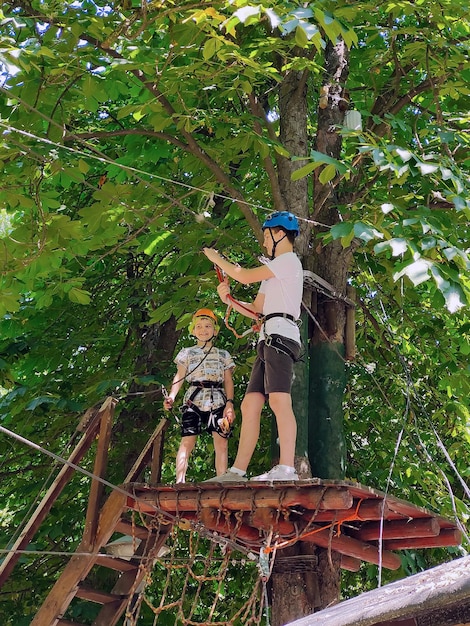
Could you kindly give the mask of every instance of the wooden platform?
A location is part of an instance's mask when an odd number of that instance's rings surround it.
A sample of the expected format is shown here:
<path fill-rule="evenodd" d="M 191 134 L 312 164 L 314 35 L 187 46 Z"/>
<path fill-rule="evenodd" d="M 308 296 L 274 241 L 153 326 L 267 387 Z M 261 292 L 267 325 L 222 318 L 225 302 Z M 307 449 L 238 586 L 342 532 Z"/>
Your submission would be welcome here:
<path fill-rule="evenodd" d="M 461 533 L 455 522 L 377 490 L 353 482 L 313 479 L 292 482 L 192 483 L 168 485 L 151 485 L 139 483 L 127 483 L 121 487 L 134 495 L 127 497 L 127 508 L 151 516 L 160 512 L 173 517 L 182 525 L 185 521 L 199 524 L 254 551 L 258 551 L 269 543 L 278 549 L 299 541 L 309 542 L 339 552 L 342 556 L 342 568 L 357 572 L 362 561 L 379 564 L 388 569 L 397 570 L 402 563 L 396 550 L 453 546 L 460 545 Z M 382 555 L 378 554 L 381 543 Z"/>

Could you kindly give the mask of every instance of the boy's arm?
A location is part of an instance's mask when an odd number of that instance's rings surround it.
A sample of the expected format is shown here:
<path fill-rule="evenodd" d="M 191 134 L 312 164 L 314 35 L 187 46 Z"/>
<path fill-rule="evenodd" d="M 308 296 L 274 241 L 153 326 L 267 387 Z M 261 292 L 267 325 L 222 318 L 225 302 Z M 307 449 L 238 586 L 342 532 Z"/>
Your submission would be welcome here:
<path fill-rule="evenodd" d="M 223 416 L 227 418 L 231 425 L 235 419 L 234 402 L 233 404 L 234 394 L 234 386 L 232 374 L 232 368 L 224 370 L 224 390 L 227 400 L 227 402 L 224 409 Z"/>
<path fill-rule="evenodd" d="M 170 410 L 179 391 L 184 383 L 187 370 L 186 366 L 179 364 L 177 370 L 174 376 L 170 392 L 168 396 L 164 401 L 164 407 L 166 410 Z"/>
<path fill-rule="evenodd" d="M 237 311 L 247 317 L 257 320 L 258 318 L 258 313 L 262 313 L 264 301 L 264 294 L 258 294 L 252 303 L 239 302 L 228 298 L 230 294 L 230 288 L 227 281 L 218 284 L 218 293 L 221 299 L 225 304 L 229 304 Z"/>
<path fill-rule="evenodd" d="M 270 268 L 266 265 L 262 265 L 251 269 L 243 268 L 237 265 L 231 263 L 225 259 L 213 248 L 203 248 L 203 252 L 210 261 L 219 267 L 229 276 L 238 282 L 245 284 L 249 284 L 266 280 L 273 277 L 274 275 Z"/>

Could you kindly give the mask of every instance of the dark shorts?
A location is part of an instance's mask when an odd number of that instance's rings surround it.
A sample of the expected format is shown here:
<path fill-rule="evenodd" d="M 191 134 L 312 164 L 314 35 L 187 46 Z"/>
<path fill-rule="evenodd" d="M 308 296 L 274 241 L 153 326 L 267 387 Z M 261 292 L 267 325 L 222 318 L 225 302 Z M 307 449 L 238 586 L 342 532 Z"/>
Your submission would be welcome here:
<path fill-rule="evenodd" d="M 270 337 L 271 345 L 266 345 L 266 341 L 262 341 L 257 344 L 257 356 L 251 372 L 250 379 L 247 388 L 246 393 L 258 392 L 266 396 L 270 393 L 277 392 L 291 393 L 293 378 L 293 370 L 294 362 L 298 360 L 300 355 L 301 347 L 297 342 L 278 335 L 273 335 Z"/>
<path fill-rule="evenodd" d="M 198 435 L 204 432 L 210 433 L 215 432 L 223 438 L 229 438 L 232 434 L 231 430 L 228 432 L 223 432 L 220 427 L 218 421 L 223 418 L 224 405 L 212 411 L 202 411 L 195 405 L 182 405 L 181 437 Z"/>

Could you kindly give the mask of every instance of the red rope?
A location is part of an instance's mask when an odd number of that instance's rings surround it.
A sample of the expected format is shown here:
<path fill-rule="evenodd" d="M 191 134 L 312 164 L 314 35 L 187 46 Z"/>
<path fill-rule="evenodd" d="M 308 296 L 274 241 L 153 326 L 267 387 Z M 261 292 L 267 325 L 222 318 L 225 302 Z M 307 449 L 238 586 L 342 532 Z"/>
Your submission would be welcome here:
<path fill-rule="evenodd" d="M 261 327 L 262 320 L 262 316 L 243 304 L 243 303 L 235 299 L 231 294 L 227 294 L 228 305 L 226 311 L 224 318 L 224 322 L 227 328 L 238 338 L 242 338 L 252 332 L 259 332 Z M 235 328 L 232 327 L 229 322 L 230 313 L 234 307 L 234 304 L 248 313 L 257 316 L 257 320 L 250 329 L 241 334 L 238 333 Z M 226 278 L 221 268 L 216 265 L 214 265 L 220 283 L 225 282 Z"/>

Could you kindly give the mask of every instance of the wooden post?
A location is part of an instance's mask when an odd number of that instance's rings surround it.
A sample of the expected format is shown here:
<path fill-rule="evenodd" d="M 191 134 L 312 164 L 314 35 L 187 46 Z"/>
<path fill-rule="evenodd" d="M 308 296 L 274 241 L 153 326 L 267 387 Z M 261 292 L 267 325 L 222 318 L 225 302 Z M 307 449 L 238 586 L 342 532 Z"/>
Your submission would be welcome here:
<path fill-rule="evenodd" d="M 99 436 L 93 472 L 97 477 L 104 478 L 107 465 L 109 444 L 113 420 L 114 409 L 117 399 L 109 398 L 107 403 L 100 410 L 101 419 Z M 93 545 L 97 529 L 99 505 L 103 489 L 103 483 L 96 479 L 92 479 L 91 483 L 82 544 L 90 547 Z"/>
<path fill-rule="evenodd" d="M 93 546 L 87 554 L 75 554 L 70 560 L 41 607 L 32 621 L 30 626 L 54 626 L 59 618 L 65 611 L 76 593 L 77 586 L 87 575 L 94 564 L 101 546 L 107 542 L 112 534 L 124 508 L 126 495 L 114 490 L 104 505 L 100 515 L 96 540 Z M 76 552 L 87 552 L 88 546 L 80 544 Z"/>

